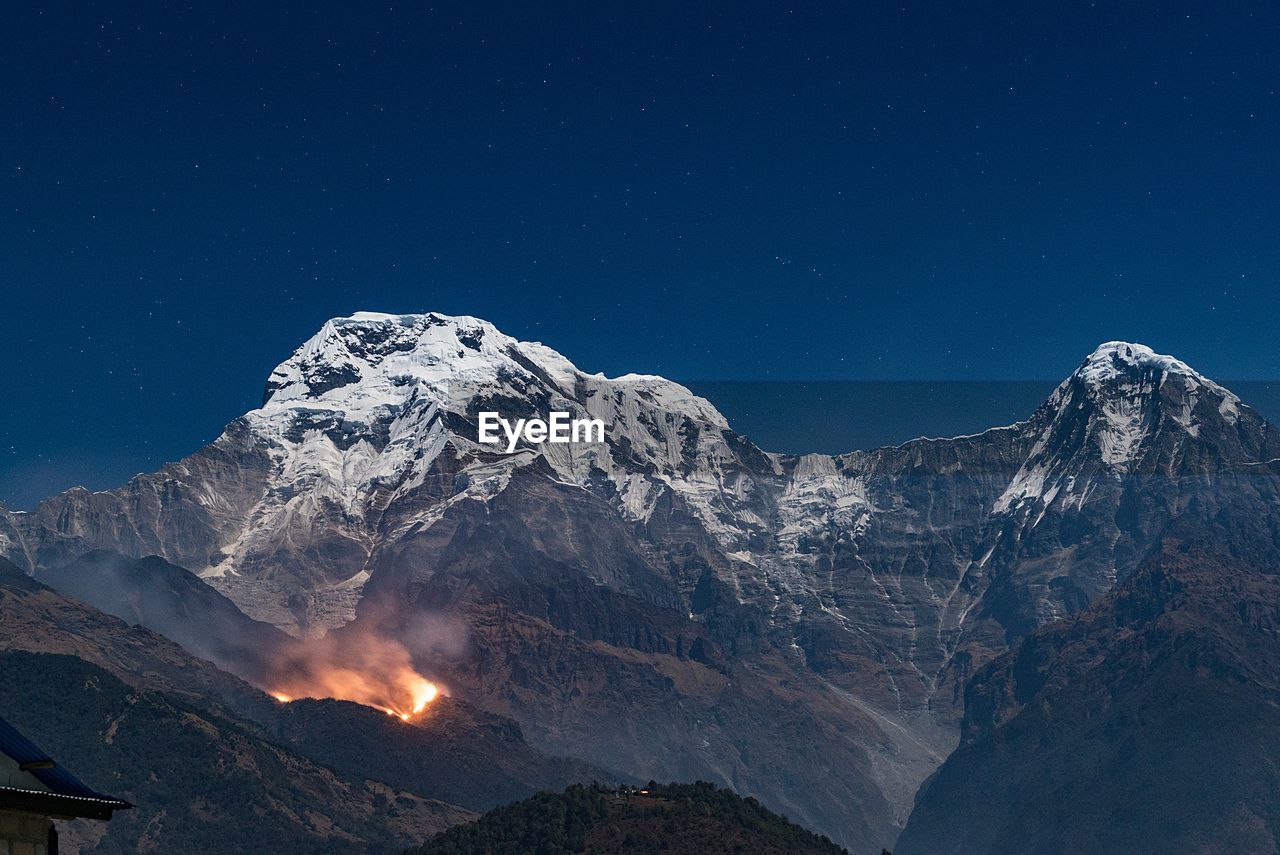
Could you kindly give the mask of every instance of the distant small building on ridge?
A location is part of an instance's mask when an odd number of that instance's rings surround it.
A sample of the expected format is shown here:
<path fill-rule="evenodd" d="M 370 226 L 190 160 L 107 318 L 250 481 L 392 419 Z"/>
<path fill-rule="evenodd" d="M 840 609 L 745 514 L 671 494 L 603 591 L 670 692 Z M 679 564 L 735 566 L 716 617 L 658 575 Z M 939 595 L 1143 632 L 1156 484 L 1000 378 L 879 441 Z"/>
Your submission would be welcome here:
<path fill-rule="evenodd" d="M 53 820 L 85 818 L 109 821 L 114 811 L 133 807 L 130 803 L 90 789 L 4 720 L 0 718 L 0 855 L 58 855 L 57 832 Z"/>

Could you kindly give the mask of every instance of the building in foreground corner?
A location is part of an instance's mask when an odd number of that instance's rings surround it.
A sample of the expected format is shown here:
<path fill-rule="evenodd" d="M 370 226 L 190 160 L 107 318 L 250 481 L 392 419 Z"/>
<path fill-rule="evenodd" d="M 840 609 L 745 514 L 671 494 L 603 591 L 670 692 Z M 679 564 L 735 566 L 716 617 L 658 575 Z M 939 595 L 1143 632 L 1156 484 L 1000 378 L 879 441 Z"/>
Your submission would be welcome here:
<path fill-rule="evenodd" d="M 133 807 L 128 802 L 94 791 L 85 785 L 4 720 L 0 718 L 0 855 L 57 855 L 57 831 L 53 820 L 86 818 L 107 821 L 114 811 Z"/>

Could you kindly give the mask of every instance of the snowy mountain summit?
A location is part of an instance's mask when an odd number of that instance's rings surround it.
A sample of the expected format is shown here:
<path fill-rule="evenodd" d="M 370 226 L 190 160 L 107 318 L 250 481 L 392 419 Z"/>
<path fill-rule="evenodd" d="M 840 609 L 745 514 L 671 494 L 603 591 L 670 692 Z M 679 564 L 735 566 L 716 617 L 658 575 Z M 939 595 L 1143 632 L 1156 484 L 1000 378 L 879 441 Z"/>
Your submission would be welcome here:
<path fill-rule="evenodd" d="M 1175 462 L 1167 455 L 1199 436 L 1202 425 L 1209 425 L 1216 435 L 1222 433 L 1216 426 L 1235 426 L 1242 406 L 1238 397 L 1172 356 L 1158 354 L 1145 345 L 1112 340 L 1099 346 L 1056 390 L 1026 424 L 1036 440 L 1025 462 L 993 507 L 999 513 L 1034 500 L 1040 508 L 1058 499 L 1079 501 L 1103 479 L 1118 481 L 1129 471 L 1171 466 Z"/>
<path fill-rule="evenodd" d="M 713 469 L 727 456 L 721 432 L 729 427 L 720 412 L 679 384 L 655 376 L 631 374 L 616 378 L 582 372 L 556 351 L 539 343 L 518 341 L 478 318 L 432 314 L 393 315 L 365 312 L 329 321 L 269 376 L 263 406 L 245 416 L 243 421 L 268 449 L 290 498 L 277 509 L 282 518 L 295 515 L 298 504 L 324 499 L 364 522 L 381 526 L 391 506 L 421 498 L 427 479 L 447 473 L 459 491 L 432 506 L 425 519 L 433 518 L 458 500 L 495 494 L 516 469 L 538 460 L 566 483 L 584 484 L 595 478 L 610 481 L 628 512 L 642 518 L 656 497 L 655 483 L 688 482 L 695 470 Z M 478 442 L 476 416 L 489 410 L 510 418 L 545 417 L 553 411 L 602 420 L 609 428 L 606 443 L 523 446 L 512 456 Z M 239 560 L 231 553 L 215 572 L 234 572 Z M 420 524 L 425 518 L 417 514 L 405 524 Z"/>
<path fill-rule="evenodd" d="M 1171 356 L 1158 354 L 1141 344 L 1114 341 L 1101 344 L 1073 375 L 1095 393 L 1133 398 L 1157 393 L 1167 385 L 1185 393 L 1187 410 L 1178 417 L 1179 423 L 1188 428 L 1193 427 L 1191 411 L 1202 398 L 1214 399 L 1222 416 L 1233 424 L 1241 401 L 1233 393 L 1197 372 L 1185 363 Z"/>
<path fill-rule="evenodd" d="M 724 426 L 724 418 L 707 402 L 675 383 L 656 376 L 630 374 L 614 379 L 583 373 L 563 356 L 539 342 L 522 342 L 499 331 L 489 322 L 469 316 L 447 316 L 433 313 L 398 315 L 361 311 L 349 317 L 331 319 L 270 375 L 262 409 L 269 412 L 312 405 L 329 406 L 354 418 L 372 418 L 379 407 L 390 409 L 429 399 L 461 413 L 469 400 L 495 388 L 495 381 L 534 375 L 549 386 L 569 392 L 579 381 L 637 390 L 662 407 Z"/>

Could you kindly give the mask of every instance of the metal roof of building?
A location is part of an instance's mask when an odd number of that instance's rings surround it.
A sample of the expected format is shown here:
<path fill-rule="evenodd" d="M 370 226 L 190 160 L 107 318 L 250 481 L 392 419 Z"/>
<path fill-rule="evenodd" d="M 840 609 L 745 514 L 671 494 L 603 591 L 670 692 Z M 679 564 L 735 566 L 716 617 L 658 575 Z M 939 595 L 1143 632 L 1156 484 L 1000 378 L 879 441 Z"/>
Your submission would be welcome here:
<path fill-rule="evenodd" d="M 129 802 L 95 791 L 84 784 L 6 721 L 0 717 L 0 751 L 17 763 L 21 771 L 31 775 L 48 790 L 40 790 L 9 786 L 0 786 L 0 804 L 11 803 L 19 809 L 46 810 L 78 816 L 109 818 L 111 811 L 133 807 Z"/>

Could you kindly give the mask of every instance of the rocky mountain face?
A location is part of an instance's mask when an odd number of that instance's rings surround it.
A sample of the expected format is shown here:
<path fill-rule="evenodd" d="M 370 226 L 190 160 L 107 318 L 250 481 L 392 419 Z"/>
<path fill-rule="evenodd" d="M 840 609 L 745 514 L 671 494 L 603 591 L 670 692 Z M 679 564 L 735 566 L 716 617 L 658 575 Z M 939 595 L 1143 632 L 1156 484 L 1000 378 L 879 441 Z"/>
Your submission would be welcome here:
<path fill-rule="evenodd" d="M 909 823 L 894 851 L 905 853 L 1219 853 L 1275 851 L 1280 840 L 1280 813 L 1274 786 L 1280 771 L 1280 565 L 1234 556 L 1205 532 L 1186 530 L 1085 612 L 1041 628 L 979 671 L 969 685 L 962 744 L 922 788 Z"/>
<path fill-rule="evenodd" d="M 1280 434 L 1235 396 L 1177 360 L 1125 342 L 1102 345 L 1026 421 L 980 434 L 836 456 L 769 454 L 734 432 L 711 404 L 662 377 L 587 375 L 544 345 L 516 341 L 474 317 L 360 315 L 331 321 L 271 374 L 263 403 L 193 456 L 104 494 L 72 490 L 25 514 L 0 514 L 0 551 L 37 577 L 96 548 L 134 557 L 157 555 L 198 575 L 251 617 L 301 637 L 399 639 L 418 668 L 458 697 L 518 721 L 534 745 L 646 778 L 719 780 L 858 850 L 889 844 L 905 822 L 916 789 L 956 744 L 965 683 L 978 668 L 1048 622 L 1077 613 L 1133 573 L 1173 523 L 1193 517 L 1260 557 L 1274 552 Z M 519 444 L 513 453 L 478 442 L 478 414 L 487 410 L 511 420 L 561 411 L 606 422 L 604 443 Z"/>

